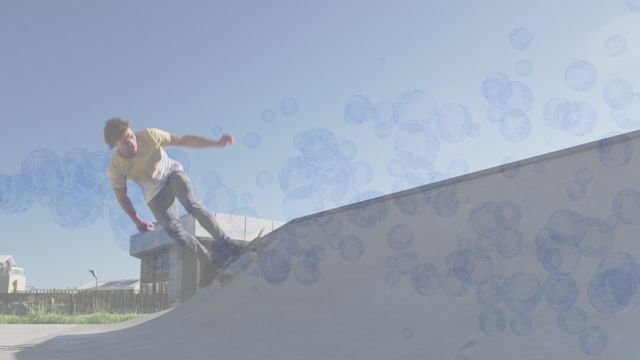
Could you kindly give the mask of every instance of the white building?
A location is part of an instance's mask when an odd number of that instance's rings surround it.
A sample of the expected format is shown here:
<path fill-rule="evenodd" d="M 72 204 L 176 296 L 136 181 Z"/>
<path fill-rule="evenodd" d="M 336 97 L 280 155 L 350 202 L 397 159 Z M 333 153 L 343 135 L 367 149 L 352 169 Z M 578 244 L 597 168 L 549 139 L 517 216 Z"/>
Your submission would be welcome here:
<path fill-rule="evenodd" d="M 26 278 L 24 274 L 24 269 L 16 266 L 16 262 L 11 255 L 0 255 L 0 293 L 11 293 L 25 291 L 26 287 Z"/>

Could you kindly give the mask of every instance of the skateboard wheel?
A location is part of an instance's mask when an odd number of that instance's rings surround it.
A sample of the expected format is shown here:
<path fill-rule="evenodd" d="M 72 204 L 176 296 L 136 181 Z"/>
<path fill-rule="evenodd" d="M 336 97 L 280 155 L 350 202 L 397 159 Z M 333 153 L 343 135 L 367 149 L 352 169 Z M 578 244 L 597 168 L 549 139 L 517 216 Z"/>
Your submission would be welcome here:
<path fill-rule="evenodd" d="M 219 281 L 215 281 L 214 284 L 214 288 L 220 288 L 222 287 L 222 283 Z"/>

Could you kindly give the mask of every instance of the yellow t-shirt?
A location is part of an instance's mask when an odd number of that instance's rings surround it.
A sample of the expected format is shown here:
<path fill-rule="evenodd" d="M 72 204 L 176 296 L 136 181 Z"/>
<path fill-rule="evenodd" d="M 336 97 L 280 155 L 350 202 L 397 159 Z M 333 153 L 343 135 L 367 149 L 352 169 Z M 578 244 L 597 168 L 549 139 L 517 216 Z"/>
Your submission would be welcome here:
<path fill-rule="evenodd" d="M 108 170 L 108 177 L 111 184 L 114 189 L 122 188 L 126 186 L 127 179 L 130 179 L 138 184 L 142 189 L 144 193 L 145 202 L 149 203 L 154 196 L 160 191 L 170 173 L 175 170 L 182 170 L 182 165 L 177 161 L 169 157 L 162 147 L 169 144 L 171 140 L 170 133 L 156 128 L 143 129 L 135 133 L 138 147 L 138 151 L 134 157 L 130 159 L 125 159 L 115 152 L 112 155 Z"/>

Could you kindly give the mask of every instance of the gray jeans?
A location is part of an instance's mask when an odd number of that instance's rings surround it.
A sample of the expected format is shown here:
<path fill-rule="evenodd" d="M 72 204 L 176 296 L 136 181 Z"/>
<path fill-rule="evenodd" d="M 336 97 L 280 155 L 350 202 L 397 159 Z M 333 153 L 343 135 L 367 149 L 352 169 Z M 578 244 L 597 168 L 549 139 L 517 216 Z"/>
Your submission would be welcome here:
<path fill-rule="evenodd" d="M 214 239 L 214 245 L 212 249 L 212 261 L 219 267 L 238 254 L 239 246 L 233 244 L 217 223 L 212 213 L 194 198 L 192 185 L 190 179 L 183 170 L 177 170 L 170 173 L 165 184 L 148 204 L 153 215 L 169 236 L 181 246 L 185 246 L 197 254 L 203 253 L 198 248 L 198 240 L 194 235 L 185 230 L 179 220 L 177 206 L 174 206 L 176 196 L 184 207 L 186 211 L 196 219 Z"/>

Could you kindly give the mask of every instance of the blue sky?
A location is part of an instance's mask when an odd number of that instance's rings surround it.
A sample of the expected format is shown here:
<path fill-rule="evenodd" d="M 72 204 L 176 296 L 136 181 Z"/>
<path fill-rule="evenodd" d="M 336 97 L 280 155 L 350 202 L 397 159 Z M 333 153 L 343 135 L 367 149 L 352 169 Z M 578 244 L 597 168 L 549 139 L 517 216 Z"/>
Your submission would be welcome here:
<path fill-rule="evenodd" d="M 104 280 L 138 277 L 140 261 L 128 255 L 127 235 L 135 229 L 116 203 L 103 172 L 109 152 L 103 141 L 104 121 L 117 115 L 131 120 L 135 130 L 153 126 L 180 135 L 193 134 L 213 138 L 229 132 L 238 142 L 225 149 L 170 149 L 170 155 L 182 161 L 195 186 L 196 196 L 214 211 L 284 220 L 368 198 L 580 144 L 640 128 L 640 102 L 634 89 L 640 87 L 638 67 L 640 56 L 640 3 L 636 0 L 595 1 L 561 1 L 551 6 L 535 1 L 255 1 L 135 1 L 63 1 L 0 2 L 0 119 L 0 225 L 5 230 L 0 242 L 0 253 L 11 254 L 26 271 L 29 285 L 37 288 L 72 287 L 91 281 L 90 267 Z M 137 210 L 148 220 L 153 220 L 135 184 L 128 186 Z"/>

